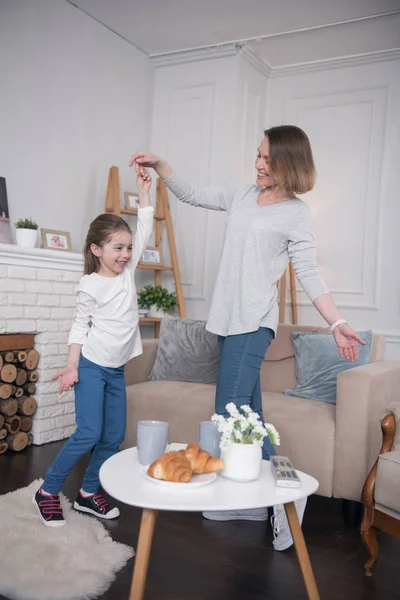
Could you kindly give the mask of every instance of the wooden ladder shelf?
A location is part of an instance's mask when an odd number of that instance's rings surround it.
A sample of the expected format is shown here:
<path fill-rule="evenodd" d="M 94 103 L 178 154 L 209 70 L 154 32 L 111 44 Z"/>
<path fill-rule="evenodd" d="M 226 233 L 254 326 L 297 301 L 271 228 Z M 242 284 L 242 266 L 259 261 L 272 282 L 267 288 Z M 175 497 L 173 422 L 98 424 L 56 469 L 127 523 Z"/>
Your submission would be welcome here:
<path fill-rule="evenodd" d="M 278 283 L 279 303 L 279 323 L 285 323 L 286 301 L 287 279 L 289 278 L 290 285 L 291 305 L 291 312 L 292 324 L 298 324 L 298 312 L 297 308 L 296 285 L 296 281 L 294 269 L 291 261 Z"/>
<path fill-rule="evenodd" d="M 158 265 L 147 265 L 139 263 L 136 268 L 147 270 L 154 270 L 154 286 L 162 285 L 162 272 L 169 272 L 173 273 L 175 284 L 179 314 L 181 318 L 186 318 L 185 304 L 183 294 L 174 233 L 167 190 L 163 181 L 157 177 L 156 186 L 156 207 L 154 216 L 155 220 L 155 246 L 159 249 L 162 245 L 163 227 L 164 221 L 166 226 L 167 236 L 172 266 Z M 118 167 L 112 166 L 109 171 L 109 175 L 105 207 L 105 212 L 120 215 L 130 215 L 137 216 L 137 209 L 133 208 L 121 208 L 120 197 L 119 174 Z M 153 317 L 143 317 L 139 319 L 141 323 L 153 323 L 155 327 L 155 337 L 159 338 L 161 318 Z"/>

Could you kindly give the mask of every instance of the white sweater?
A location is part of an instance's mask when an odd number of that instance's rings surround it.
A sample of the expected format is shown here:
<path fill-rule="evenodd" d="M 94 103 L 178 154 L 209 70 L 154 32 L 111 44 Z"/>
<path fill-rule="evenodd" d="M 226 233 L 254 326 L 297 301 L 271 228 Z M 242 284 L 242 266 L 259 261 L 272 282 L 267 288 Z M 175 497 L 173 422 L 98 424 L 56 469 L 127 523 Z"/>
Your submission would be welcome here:
<path fill-rule="evenodd" d="M 299 199 L 290 200 L 269 206 L 259 206 L 256 201 L 263 188 L 255 185 L 249 185 L 234 189 L 201 187 L 196 189 L 178 175 L 174 174 L 164 182 L 178 199 L 193 206 L 229 212 L 221 260 L 207 325 L 209 331 L 222 336 L 233 335 L 256 331 L 261 327 L 277 329 L 279 312 L 278 303 L 277 283 L 291 259 L 298 280 L 311 300 L 330 292 L 319 273 L 316 257 L 312 215 L 307 204 Z"/>
<path fill-rule="evenodd" d="M 153 229 L 154 217 L 154 209 L 151 207 L 139 208 L 137 227 L 132 258 L 129 264 L 122 273 L 115 277 L 107 278 L 95 273 L 83 276 L 78 287 L 76 314 L 69 336 L 68 344 L 82 344 L 82 355 L 89 360 L 101 366 L 116 368 L 126 364 L 132 357 L 142 354 L 142 347 L 139 329 L 139 324 L 136 288 L 134 278 L 134 273 L 140 257 L 149 240 Z"/>

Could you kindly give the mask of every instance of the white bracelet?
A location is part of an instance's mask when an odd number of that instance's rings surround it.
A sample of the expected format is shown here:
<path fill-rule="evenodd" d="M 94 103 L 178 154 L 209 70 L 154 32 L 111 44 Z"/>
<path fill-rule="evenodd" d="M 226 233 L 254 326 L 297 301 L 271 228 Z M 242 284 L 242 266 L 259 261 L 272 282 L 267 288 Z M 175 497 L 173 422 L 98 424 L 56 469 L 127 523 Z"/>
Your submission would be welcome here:
<path fill-rule="evenodd" d="M 332 324 L 330 328 L 331 332 L 334 332 L 335 328 L 342 324 L 347 324 L 347 320 L 345 319 L 340 319 L 338 320 Z"/>

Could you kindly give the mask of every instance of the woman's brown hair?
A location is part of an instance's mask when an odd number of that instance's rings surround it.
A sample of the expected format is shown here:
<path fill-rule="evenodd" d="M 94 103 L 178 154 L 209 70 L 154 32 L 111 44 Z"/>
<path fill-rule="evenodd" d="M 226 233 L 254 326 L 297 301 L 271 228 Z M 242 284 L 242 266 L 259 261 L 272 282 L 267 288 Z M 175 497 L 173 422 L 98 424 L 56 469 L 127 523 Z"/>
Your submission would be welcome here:
<path fill-rule="evenodd" d="M 83 250 L 84 260 L 84 274 L 90 274 L 99 270 L 100 266 L 99 258 L 94 255 L 91 250 L 91 245 L 94 244 L 100 247 L 109 241 L 112 235 L 113 234 L 122 230 L 125 230 L 130 233 L 132 232 L 127 222 L 119 216 L 112 214 L 101 214 L 91 222 Z"/>
<path fill-rule="evenodd" d="M 304 131 L 298 127 L 291 125 L 285 125 L 272 127 L 264 131 L 264 135 L 269 139 L 269 164 L 277 185 L 282 188 L 288 191 L 300 194 L 310 191 L 314 187 L 316 176 L 316 172 L 310 142 Z"/>

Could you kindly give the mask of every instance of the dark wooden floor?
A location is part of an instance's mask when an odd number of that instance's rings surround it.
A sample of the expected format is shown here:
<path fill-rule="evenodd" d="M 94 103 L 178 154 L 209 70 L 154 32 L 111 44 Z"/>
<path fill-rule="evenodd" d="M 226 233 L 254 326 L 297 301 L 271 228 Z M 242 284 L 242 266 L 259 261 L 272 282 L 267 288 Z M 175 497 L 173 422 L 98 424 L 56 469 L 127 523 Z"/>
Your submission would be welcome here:
<path fill-rule="evenodd" d="M 238 522 L 222 523 L 206 521 L 197 513 L 161 513 L 157 523 L 148 577 L 145 600 L 305 600 L 306 596 L 294 548 L 282 553 L 273 552 L 271 527 L 265 523 Z M 366 578 L 362 569 L 367 555 L 357 530 L 344 528 L 340 501 L 313 496 L 309 501 L 303 525 L 304 533 L 322 600 L 400 600 L 400 541 L 383 533 L 379 534 L 380 554 L 373 578 Z M 39 447 L 31 447 L 19 454 L 8 453 L 0 457 L 0 494 L 5 493 L 26 485 L 38 477 L 43 477 L 47 468 L 62 444 L 58 442 Z M 141 514 L 140 510 L 118 504 L 122 514 L 119 520 L 104 524 L 110 529 L 113 539 L 131 545 L 136 544 Z M 133 559 L 118 574 L 116 581 L 100 600 L 123 600 L 128 599 L 133 565 Z M 87 459 L 83 459 L 69 477 L 63 491 L 70 499 L 74 498 L 79 487 Z"/>

